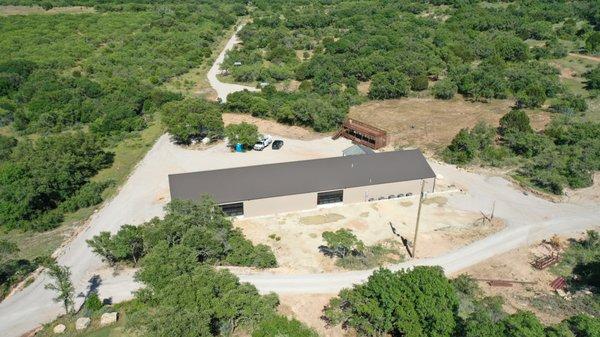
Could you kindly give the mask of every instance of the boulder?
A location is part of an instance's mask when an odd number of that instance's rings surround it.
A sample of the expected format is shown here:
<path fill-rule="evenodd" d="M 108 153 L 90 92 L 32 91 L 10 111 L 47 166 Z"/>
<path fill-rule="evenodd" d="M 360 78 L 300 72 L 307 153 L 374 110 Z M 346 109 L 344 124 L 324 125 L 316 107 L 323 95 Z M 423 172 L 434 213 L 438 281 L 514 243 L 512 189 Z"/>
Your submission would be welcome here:
<path fill-rule="evenodd" d="M 87 329 L 91 322 L 91 319 L 88 317 L 81 317 L 77 319 L 76 322 L 75 326 L 76 330 L 82 330 Z"/>
<path fill-rule="evenodd" d="M 63 333 L 66 329 L 66 326 L 63 324 L 58 324 L 53 328 L 53 332 L 57 334 Z"/>
<path fill-rule="evenodd" d="M 105 313 L 101 315 L 100 322 L 100 326 L 102 326 L 115 323 L 117 321 L 118 317 L 118 313 L 116 312 L 112 312 L 110 313 Z"/>

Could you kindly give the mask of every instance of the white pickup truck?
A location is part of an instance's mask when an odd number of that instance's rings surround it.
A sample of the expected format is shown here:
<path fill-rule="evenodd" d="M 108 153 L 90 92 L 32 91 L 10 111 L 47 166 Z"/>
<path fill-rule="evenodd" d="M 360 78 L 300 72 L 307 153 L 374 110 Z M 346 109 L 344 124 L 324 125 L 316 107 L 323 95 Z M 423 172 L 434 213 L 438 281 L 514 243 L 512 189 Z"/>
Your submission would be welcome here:
<path fill-rule="evenodd" d="M 267 147 L 272 143 L 273 139 L 270 135 L 265 135 L 254 145 L 253 149 L 258 151 L 262 151 L 263 149 Z"/>

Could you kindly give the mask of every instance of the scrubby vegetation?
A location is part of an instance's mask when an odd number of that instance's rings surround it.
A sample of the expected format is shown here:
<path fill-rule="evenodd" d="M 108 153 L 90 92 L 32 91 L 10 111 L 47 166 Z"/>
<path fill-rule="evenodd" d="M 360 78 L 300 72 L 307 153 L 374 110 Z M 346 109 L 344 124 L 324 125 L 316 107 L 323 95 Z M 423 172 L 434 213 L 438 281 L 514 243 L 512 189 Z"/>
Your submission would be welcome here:
<path fill-rule="evenodd" d="M 96 13 L 42 15 L 0 16 L 0 127 L 3 131 L 0 137 L 0 225 L 3 229 L 48 230 L 61 223 L 64 213 L 101 203 L 102 192 L 109 182 L 89 182 L 98 171 L 112 165 L 112 154 L 105 149 L 116 147 L 124 138 L 134 137 L 150 123 L 157 111 L 162 110 L 169 130 L 183 142 L 195 136 L 222 134 L 223 128 L 219 109 L 207 103 L 184 101 L 162 107 L 165 103 L 182 100 L 181 95 L 164 91 L 161 86 L 165 81 L 203 63 L 212 53 L 215 43 L 222 38 L 223 31 L 233 25 L 245 11 L 245 5 L 237 1 L 208 1 L 197 3 L 138 1 L 134 3 L 104 2 L 96 7 Z M 52 1 L 51 5 L 95 5 L 96 1 Z M 178 119 L 202 127 L 198 130 L 189 130 L 176 125 Z M 36 1 L 2 1 L 3 4 L 40 4 Z"/>
<path fill-rule="evenodd" d="M 589 186 L 593 183 L 592 174 L 600 169 L 600 123 L 579 122 L 568 117 L 556 118 L 541 132 L 533 132 L 528 117 L 523 110 L 512 110 L 500 119 L 500 126 L 496 129 L 481 123 L 470 130 L 462 129 L 443 152 L 444 159 L 449 162 L 463 165 L 477 160 L 478 163 L 500 166 L 510 163 L 517 163 L 516 178 L 549 192 L 560 195 L 565 187 L 578 188 Z"/>
<path fill-rule="evenodd" d="M 547 60 L 565 57 L 570 50 L 593 53 L 597 46 L 598 7 L 588 1 L 551 2 L 537 0 L 504 4 L 479 1 L 340 1 L 328 2 L 309 0 L 299 2 L 279 1 L 253 1 L 252 22 L 245 26 L 239 34 L 244 44 L 227 54 L 224 65 L 233 80 L 241 82 L 264 82 L 271 83 L 289 80 L 301 81 L 299 92 L 273 94 L 247 93 L 243 100 L 255 103 L 244 106 L 228 105 L 233 110 L 276 119 L 281 122 L 311 126 L 318 130 L 330 130 L 346 115 L 349 105 L 361 102 L 357 88 L 358 83 L 370 81 L 369 99 L 397 98 L 428 89 L 430 80 L 434 82 L 431 92 L 435 98 L 450 99 L 457 92 L 472 100 L 483 101 L 495 98 L 513 98 L 519 107 L 539 107 L 547 101 L 569 95 L 559 80 L 559 71 Z M 309 118 L 294 115 L 295 110 L 312 110 L 310 101 L 322 100 L 326 108 L 311 113 Z M 336 108 L 335 118 L 319 116 L 333 116 L 329 105 Z M 294 105 L 290 114 L 285 107 Z M 309 101 L 301 99 L 311 94 Z"/>
<path fill-rule="evenodd" d="M 345 229 L 340 229 L 334 232 L 328 231 L 322 232 L 322 237 L 326 244 L 319 247 L 320 251 L 327 256 L 337 258 L 336 265 L 346 269 L 367 269 L 380 266 L 386 263 L 400 262 L 404 257 L 399 251 L 395 241 L 392 247 L 382 244 L 378 244 L 371 246 L 367 246 L 360 240 L 356 236 L 351 230 Z"/>
<path fill-rule="evenodd" d="M 529 336 L 536 337 L 565 336 L 592 337 L 600 333 L 600 319 L 581 314 L 572 317 L 556 325 L 544 326 L 532 312 L 519 311 L 509 315 L 502 308 L 502 299 L 497 297 L 483 297 L 477 284 L 469 276 L 461 276 L 454 280 L 447 280 L 440 267 L 416 267 L 412 270 L 393 272 L 383 269 L 374 272 L 365 283 L 341 291 L 338 297 L 333 298 L 324 310 L 324 317 L 333 325 L 341 324 L 343 328 L 355 330 L 360 336 L 448 336 L 479 337 L 486 336 L 503 337 Z"/>
<path fill-rule="evenodd" d="M 51 260 L 47 257 L 39 257 L 32 260 L 16 258 L 19 251 L 18 246 L 13 242 L 0 238 L 0 301 L 9 294 L 11 288 L 24 280 L 28 275 L 42 265 L 48 265 Z"/>
<path fill-rule="evenodd" d="M 143 256 L 142 264 L 162 258 L 164 254 L 175 252 L 195 257 L 190 261 L 191 267 L 199 263 L 204 263 L 212 265 L 226 265 L 249 266 L 261 268 L 275 267 L 277 263 L 275 257 L 267 245 L 254 245 L 244 237 L 240 230 L 234 228 L 231 222 L 211 199 L 207 197 L 197 203 L 176 200 L 166 205 L 166 214 L 163 219 L 155 218 L 137 227 L 129 225 L 122 226 L 118 232 L 112 235 L 108 232 L 102 232 L 88 241 L 89 247 L 109 264 L 114 265 L 119 262 L 137 264 Z M 147 273 L 164 273 L 159 270 L 151 270 L 149 266 L 140 275 Z M 161 268 L 166 268 L 166 266 L 155 265 Z"/>
<path fill-rule="evenodd" d="M 566 277 L 570 280 L 572 286 L 576 288 L 589 287 L 594 291 L 600 300 L 600 232 L 593 230 L 589 230 L 584 238 L 577 240 L 572 239 L 562 256 L 560 263 L 552 269 L 556 273 Z"/>

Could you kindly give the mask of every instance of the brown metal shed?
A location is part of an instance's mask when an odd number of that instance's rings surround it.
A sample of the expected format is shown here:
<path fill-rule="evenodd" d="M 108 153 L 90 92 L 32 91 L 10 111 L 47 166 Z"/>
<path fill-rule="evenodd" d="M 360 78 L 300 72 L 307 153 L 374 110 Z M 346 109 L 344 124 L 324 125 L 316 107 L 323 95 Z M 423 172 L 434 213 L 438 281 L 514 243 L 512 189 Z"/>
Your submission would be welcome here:
<path fill-rule="evenodd" d="M 335 139 L 342 137 L 346 138 L 356 143 L 375 149 L 381 148 L 387 145 L 388 141 L 388 137 L 386 131 L 365 123 L 349 118 L 347 118 L 342 125 L 342 128 L 332 137 Z"/>

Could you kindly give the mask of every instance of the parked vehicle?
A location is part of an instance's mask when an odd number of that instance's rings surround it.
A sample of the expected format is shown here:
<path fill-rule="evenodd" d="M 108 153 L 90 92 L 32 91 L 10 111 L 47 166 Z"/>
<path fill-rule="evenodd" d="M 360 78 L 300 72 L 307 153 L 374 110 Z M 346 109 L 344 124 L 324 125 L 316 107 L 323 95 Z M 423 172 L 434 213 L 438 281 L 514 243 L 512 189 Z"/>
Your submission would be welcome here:
<path fill-rule="evenodd" d="M 277 150 L 281 148 L 284 144 L 284 141 L 282 140 L 274 140 L 272 144 L 272 148 L 273 150 Z"/>
<path fill-rule="evenodd" d="M 273 141 L 272 137 L 269 135 L 265 135 L 254 145 L 253 149 L 259 151 L 261 151 L 271 144 Z"/>

